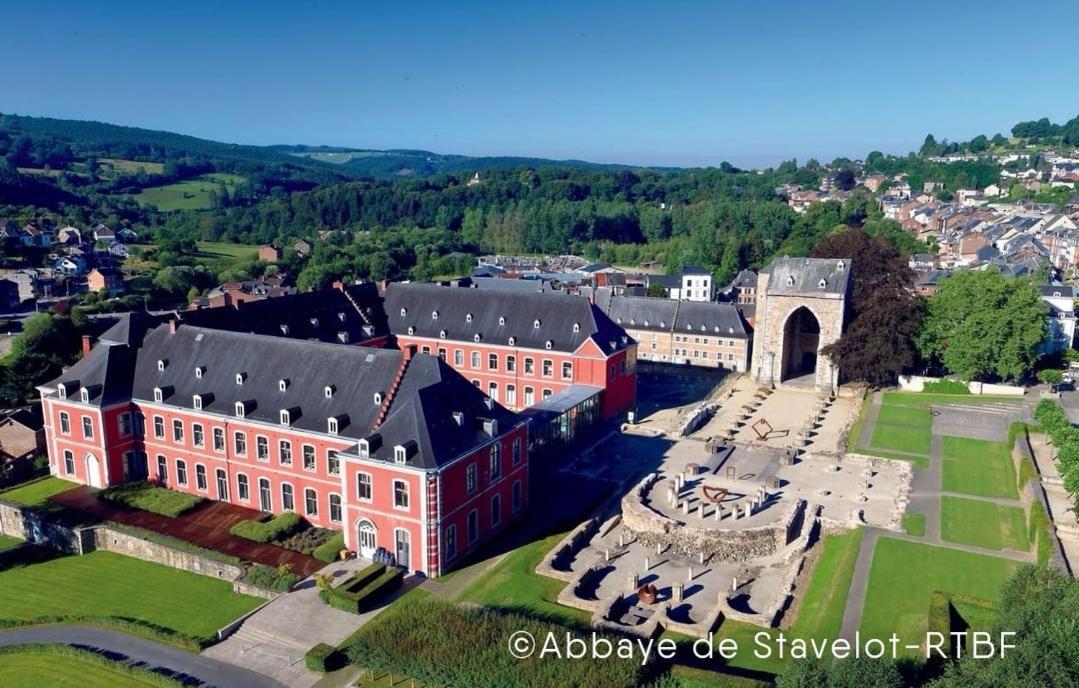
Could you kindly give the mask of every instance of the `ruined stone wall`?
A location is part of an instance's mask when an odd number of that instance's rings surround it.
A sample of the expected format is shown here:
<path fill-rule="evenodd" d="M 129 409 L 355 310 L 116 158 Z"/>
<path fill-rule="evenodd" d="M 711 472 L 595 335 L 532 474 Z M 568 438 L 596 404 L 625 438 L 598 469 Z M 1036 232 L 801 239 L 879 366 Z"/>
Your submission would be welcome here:
<path fill-rule="evenodd" d="M 107 526 L 96 526 L 85 530 L 92 535 L 92 548 L 116 553 L 164 565 L 173 568 L 211 577 L 234 581 L 244 575 L 245 571 L 244 567 L 238 564 L 218 561 L 193 552 L 175 549 Z"/>

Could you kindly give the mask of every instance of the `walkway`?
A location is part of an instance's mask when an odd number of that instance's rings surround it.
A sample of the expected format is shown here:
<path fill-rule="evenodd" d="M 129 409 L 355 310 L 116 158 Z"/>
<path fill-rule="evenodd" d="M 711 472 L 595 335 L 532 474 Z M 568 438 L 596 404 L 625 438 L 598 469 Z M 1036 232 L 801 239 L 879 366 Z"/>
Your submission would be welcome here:
<path fill-rule="evenodd" d="M 41 626 L 14 629 L 0 633 L 0 645 L 38 643 L 74 645 L 107 655 L 112 659 L 137 664 L 160 673 L 178 678 L 187 683 L 224 688 L 282 688 L 285 684 L 248 670 L 203 656 L 192 654 L 174 647 L 108 629 L 83 626 Z"/>
<path fill-rule="evenodd" d="M 97 498 L 95 490 L 84 485 L 49 497 L 52 501 L 102 520 L 111 521 L 152 531 L 192 543 L 202 547 L 250 561 L 275 567 L 288 562 L 300 576 L 309 576 L 325 565 L 312 557 L 268 543 L 258 543 L 229 534 L 230 527 L 239 521 L 259 518 L 264 514 L 254 510 L 209 499 L 183 515 L 173 518 L 130 508 Z"/>
<path fill-rule="evenodd" d="M 1035 555 L 1030 552 L 989 549 L 941 540 L 940 534 L 942 496 L 954 496 L 991 502 L 1007 506 L 1023 506 L 1019 500 L 987 497 L 943 491 L 941 487 L 942 441 L 944 427 L 952 427 L 951 414 L 934 414 L 928 467 L 916 467 L 913 476 L 907 512 L 925 515 L 925 535 L 918 536 L 868 527 L 864 528 L 862 541 L 854 570 L 839 636 L 853 642 L 861 620 L 866 598 L 873 555 L 877 541 L 881 536 L 1027 563 L 1035 562 Z M 984 437 L 990 429 L 1000 432 L 995 426 L 1001 422 L 1001 409 L 989 410 L 992 420 L 989 424 L 974 423 L 973 434 Z M 880 396 L 879 391 L 874 397 L 874 402 L 862 431 L 862 440 L 867 441 L 875 425 Z M 1008 409 L 1013 413 L 1025 412 L 1026 407 Z M 978 409 L 963 408 L 964 415 Z M 1006 436 L 1008 425 L 1004 424 L 1003 432 Z"/>

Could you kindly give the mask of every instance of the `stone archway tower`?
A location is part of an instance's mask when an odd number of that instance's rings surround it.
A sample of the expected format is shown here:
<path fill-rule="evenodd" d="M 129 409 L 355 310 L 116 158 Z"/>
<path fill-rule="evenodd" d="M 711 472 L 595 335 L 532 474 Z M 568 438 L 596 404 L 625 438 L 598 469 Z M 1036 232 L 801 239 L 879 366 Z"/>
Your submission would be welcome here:
<path fill-rule="evenodd" d="M 783 258 L 776 259 L 758 274 L 756 313 L 756 329 L 754 334 L 752 367 L 755 379 L 762 385 L 779 386 L 796 375 L 797 384 L 809 384 L 822 392 L 836 388 L 839 373 L 827 357 L 820 354 L 820 350 L 839 339 L 842 333 L 851 283 L 851 259 Z M 795 345 L 805 349 L 806 343 L 816 341 L 815 361 L 812 350 L 787 351 Z M 813 332 L 815 319 L 817 332 Z"/>

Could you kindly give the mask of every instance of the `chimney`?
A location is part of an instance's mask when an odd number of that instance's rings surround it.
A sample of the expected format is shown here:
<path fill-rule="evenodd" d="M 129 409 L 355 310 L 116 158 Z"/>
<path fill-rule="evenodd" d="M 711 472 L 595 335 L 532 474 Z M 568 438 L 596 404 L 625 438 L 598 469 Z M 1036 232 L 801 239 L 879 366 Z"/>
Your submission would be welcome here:
<path fill-rule="evenodd" d="M 407 361 L 416 355 L 418 350 L 417 345 L 413 344 L 408 344 L 402 351 L 404 355 L 404 360 Z"/>
<path fill-rule="evenodd" d="M 92 346 L 92 339 L 90 335 L 82 335 L 81 340 L 81 345 L 82 355 L 85 356 L 89 354 L 91 350 Z"/>
<path fill-rule="evenodd" d="M 175 318 L 169 320 L 169 332 L 172 334 L 176 333 L 178 326 L 178 320 Z"/>
<path fill-rule="evenodd" d="M 332 288 L 340 291 L 344 291 L 344 284 L 342 281 L 338 280 L 332 283 Z"/>

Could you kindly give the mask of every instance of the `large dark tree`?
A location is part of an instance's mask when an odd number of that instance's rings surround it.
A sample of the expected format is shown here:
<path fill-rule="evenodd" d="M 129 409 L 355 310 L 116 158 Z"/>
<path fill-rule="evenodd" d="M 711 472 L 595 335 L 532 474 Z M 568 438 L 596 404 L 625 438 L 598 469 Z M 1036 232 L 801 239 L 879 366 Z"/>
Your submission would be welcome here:
<path fill-rule="evenodd" d="M 911 368 L 918 361 L 918 351 L 915 339 L 921 327 L 923 312 L 921 301 L 914 293 L 914 273 L 908 267 L 906 258 L 886 238 L 871 236 L 861 229 L 846 229 L 830 235 L 817 244 L 812 251 L 813 257 L 851 259 L 853 282 L 844 333 L 838 341 L 824 348 L 823 352 L 837 366 L 843 381 L 863 381 L 876 386 L 893 385 L 900 374 Z"/>

